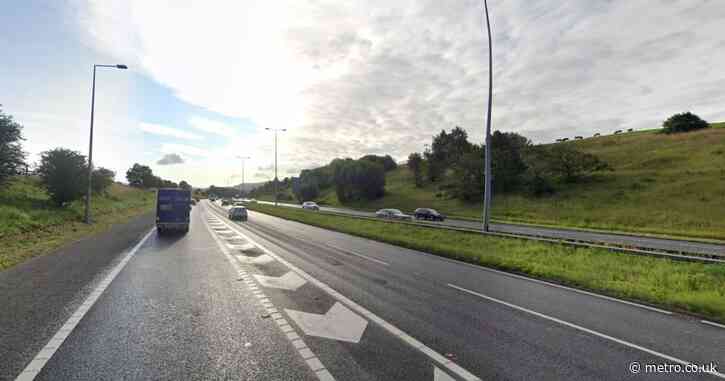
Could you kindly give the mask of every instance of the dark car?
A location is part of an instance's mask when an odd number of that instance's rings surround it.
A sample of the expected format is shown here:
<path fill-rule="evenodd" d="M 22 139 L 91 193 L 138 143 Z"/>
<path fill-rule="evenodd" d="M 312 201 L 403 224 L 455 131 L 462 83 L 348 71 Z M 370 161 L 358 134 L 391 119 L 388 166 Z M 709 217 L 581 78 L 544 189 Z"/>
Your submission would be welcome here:
<path fill-rule="evenodd" d="M 228 199 L 222 199 L 221 204 L 223 206 L 227 206 L 231 204 L 231 201 Z"/>
<path fill-rule="evenodd" d="M 427 220 L 434 221 L 445 221 L 445 216 L 441 214 L 437 211 L 433 209 L 427 208 L 419 208 L 414 211 L 414 217 L 417 219 Z"/>
<path fill-rule="evenodd" d="M 248 217 L 247 209 L 245 207 L 239 206 L 235 206 L 230 209 L 228 213 L 228 217 L 230 220 L 234 220 L 247 221 Z"/>

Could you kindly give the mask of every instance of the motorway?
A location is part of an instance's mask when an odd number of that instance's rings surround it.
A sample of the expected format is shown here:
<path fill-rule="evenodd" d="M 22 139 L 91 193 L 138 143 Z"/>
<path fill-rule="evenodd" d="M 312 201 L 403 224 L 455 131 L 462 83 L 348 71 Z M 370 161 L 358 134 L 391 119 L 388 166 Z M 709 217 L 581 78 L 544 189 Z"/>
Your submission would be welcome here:
<path fill-rule="evenodd" d="M 670 252 L 696 254 L 725 258 L 725 244 L 661 238 L 624 234 L 597 232 L 592 231 L 545 227 L 506 223 L 490 223 L 490 230 L 495 232 L 565 240 L 622 246 Z M 444 222 L 420 221 L 414 221 L 417 223 L 440 227 L 448 227 L 482 231 L 481 222 L 477 221 L 447 218 Z M 320 211 L 362 217 L 375 217 L 375 213 L 344 208 L 320 206 Z M 288 207 L 301 208 L 300 204 L 279 203 L 277 204 Z M 257 201 L 261 203 L 273 205 L 273 202 Z"/>
<path fill-rule="evenodd" d="M 725 379 L 725 327 L 705 324 L 693 318 L 524 278 L 250 211 L 248 222 L 230 222 L 221 206 L 204 201 L 193 209 L 191 231 L 185 236 L 158 237 L 152 229 L 135 246 L 123 252 L 81 290 L 71 306 L 50 306 L 60 311 L 31 318 L 52 328 L 24 328 L 22 316 L 2 320 L 0 340 L 12 339 L 19 356 L 3 358 L 0 379 L 76 380 L 101 379 L 378 380 L 560 380 L 616 380 Z M 719 373 L 645 373 L 645 364 L 717 364 Z M 17 307 L 33 298 L 32 293 L 16 294 L 4 289 Z M 0 286 L 7 286 L 12 277 L 0 272 Z M 639 374 L 632 372 L 634 362 L 641 366 Z"/>

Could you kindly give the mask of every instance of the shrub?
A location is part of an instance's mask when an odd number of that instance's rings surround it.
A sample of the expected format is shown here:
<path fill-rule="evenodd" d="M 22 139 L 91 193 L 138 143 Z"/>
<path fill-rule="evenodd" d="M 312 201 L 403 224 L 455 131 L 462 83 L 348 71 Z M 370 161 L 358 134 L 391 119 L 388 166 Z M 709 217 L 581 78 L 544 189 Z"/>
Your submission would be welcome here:
<path fill-rule="evenodd" d="M 698 116 L 687 111 L 686 113 L 676 114 L 672 116 L 663 122 L 663 132 L 669 134 L 674 133 L 687 132 L 701 129 L 708 128 L 709 124 Z"/>
<path fill-rule="evenodd" d="M 79 199 L 83 196 L 87 181 L 86 175 L 87 165 L 85 156 L 75 151 L 63 148 L 57 148 L 42 153 L 39 167 L 37 171 L 51 199 L 56 205 L 61 206 L 68 202 Z"/>
<path fill-rule="evenodd" d="M 3 114 L 0 108 L 0 183 L 2 183 L 11 176 L 19 174 L 21 169 L 25 164 L 24 160 L 25 155 L 19 142 L 23 139 L 21 135 L 22 126 L 13 120 L 11 116 Z"/>

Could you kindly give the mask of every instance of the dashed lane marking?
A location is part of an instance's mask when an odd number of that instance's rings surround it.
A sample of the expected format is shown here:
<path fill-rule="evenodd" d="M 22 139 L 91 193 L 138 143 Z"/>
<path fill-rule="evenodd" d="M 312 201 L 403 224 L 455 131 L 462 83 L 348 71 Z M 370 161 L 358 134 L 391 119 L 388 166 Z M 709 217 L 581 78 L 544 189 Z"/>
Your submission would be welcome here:
<path fill-rule="evenodd" d="M 293 345 L 300 355 L 320 381 L 335 381 L 335 379 L 311 350 L 307 346 L 294 329 L 283 317 L 279 314 L 279 318 L 274 321 L 280 330 Z M 240 278 L 244 281 L 247 286 L 252 286 L 256 285 L 252 277 L 242 268 L 240 263 L 235 256 L 231 255 L 228 248 L 214 232 L 208 224 L 206 224 L 207 229 L 219 248 L 236 271 Z M 279 313 L 278 311 L 264 293 L 260 292 L 255 294 L 263 308 L 269 313 Z"/>
<path fill-rule="evenodd" d="M 489 301 L 504 305 L 510 308 L 520 311 L 551 321 L 607 340 L 612 341 L 631 348 L 636 349 L 661 358 L 683 365 L 691 364 L 691 362 L 687 361 L 659 352 L 647 348 L 597 331 L 580 326 L 576 324 L 541 313 L 498 299 L 449 283 L 448 286 L 468 294 L 476 296 Z M 714 371 L 705 372 L 717 377 L 725 379 L 725 374 Z"/>
<path fill-rule="evenodd" d="M 333 289 L 325 283 L 316 279 L 284 259 L 258 243 L 242 232 L 241 227 L 228 224 L 225 220 L 221 222 L 225 224 L 231 229 L 237 231 L 239 235 L 295 272 L 345 305 L 369 320 L 377 324 L 391 334 L 398 337 L 406 343 L 416 349 L 427 357 L 453 374 L 467 381 L 480 380 L 480 378 L 461 367 L 446 357 L 440 354 L 406 333 L 340 293 Z M 287 335 L 293 340 L 299 337 L 294 331 Z M 218 213 L 207 208 L 207 212 L 212 213 Z"/>

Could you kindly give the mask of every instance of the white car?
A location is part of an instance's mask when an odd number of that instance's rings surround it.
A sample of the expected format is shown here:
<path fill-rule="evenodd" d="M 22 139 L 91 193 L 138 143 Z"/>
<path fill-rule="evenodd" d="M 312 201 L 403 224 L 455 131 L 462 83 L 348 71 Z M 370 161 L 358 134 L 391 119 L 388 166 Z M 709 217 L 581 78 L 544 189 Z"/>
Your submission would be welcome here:
<path fill-rule="evenodd" d="M 307 201 L 302 204 L 302 208 L 316 211 L 319 211 L 320 208 L 319 207 L 315 202 L 309 201 Z"/>
<path fill-rule="evenodd" d="M 381 209 L 375 213 L 377 217 L 384 218 L 403 220 L 412 220 L 412 216 L 405 214 L 397 209 Z"/>

